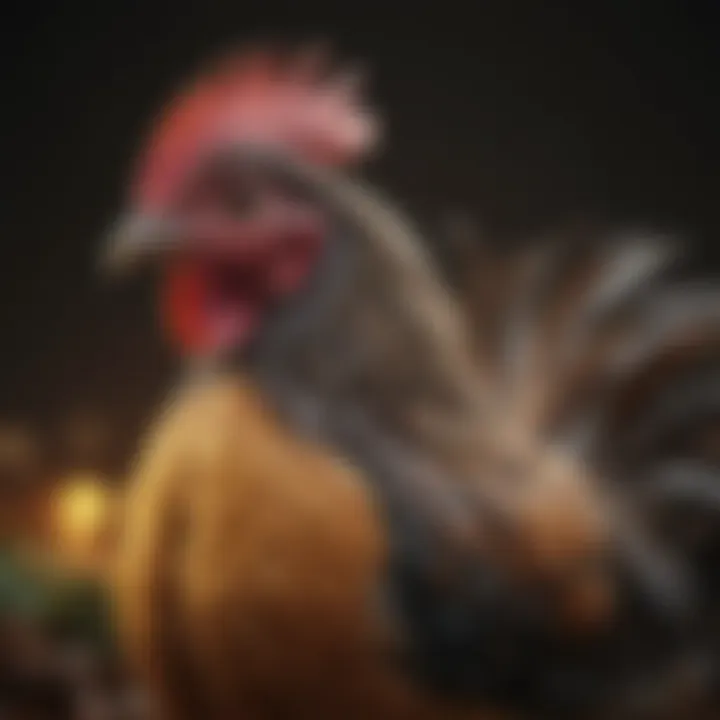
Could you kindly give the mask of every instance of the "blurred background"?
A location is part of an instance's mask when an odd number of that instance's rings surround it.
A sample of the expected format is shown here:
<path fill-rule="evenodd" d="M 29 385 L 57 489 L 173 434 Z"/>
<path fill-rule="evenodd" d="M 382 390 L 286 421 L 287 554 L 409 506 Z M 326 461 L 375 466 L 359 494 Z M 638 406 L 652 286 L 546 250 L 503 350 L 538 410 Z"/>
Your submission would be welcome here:
<path fill-rule="evenodd" d="M 4 131 L 0 136 L 5 179 L 1 218 L 3 250 L 0 315 L 0 627 L 0 698 L 31 675 L 40 683 L 52 649 L 77 647 L 79 637 L 108 668 L 99 601 L 93 594 L 111 556 L 113 520 L 136 439 L 173 376 L 173 367 L 148 311 L 148 288 L 120 295 L 101 285 L 94 272 L 94 253 L 106 223 L 120 208 L 133 154 L 161 101 L 203 60 L 230 44 L 261 38 L 331 38 L 342 56 L 366 62 L 372 73 L 372 95 L 387 118 L 387 143 L 368 173 L 420 219 L 431 238 L 451 212 L 468 211 L 495 242 L 522 241 L 558 223 L 577 218 L 648 225 L 684 235 L 696 247 L 698 262 L 720 262 L 717 166 L 719 13 L 714 0 L 641 0 L 545 3 L 513 0 L 466 3 L 392 3 L 253 2 L 126 1 L 122 3 L 40 2 L 11 4 L 2 26 Z M 53 718 L 67 683 L 48 671 L 47 691 Z"/>

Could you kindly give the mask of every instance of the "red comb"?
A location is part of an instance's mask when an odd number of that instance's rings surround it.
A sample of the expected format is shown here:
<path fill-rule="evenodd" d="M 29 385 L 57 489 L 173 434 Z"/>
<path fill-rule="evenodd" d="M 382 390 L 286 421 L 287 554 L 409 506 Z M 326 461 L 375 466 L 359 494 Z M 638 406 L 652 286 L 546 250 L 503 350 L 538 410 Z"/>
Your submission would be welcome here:
<path fill-rule="evenodd" d="M 376 117 L 361 102 L 356 78 L 347 73 L 330 73 L 327 62 L 315 52 L 306 50 L 290 56 L 266 50 L 229 57 L 174 100 L 157 126 L 143 157 L 139 175 L 134 186 L 134 200 L 144 206 L 162 207 L 171 201 L 179 184 L 205 153 L 214 151 L 227 143 L 248 141 L 266 143 L 291 150 L 317 163 L 343 165 L 358 161 L 372 149 L 377 139 Z"/>

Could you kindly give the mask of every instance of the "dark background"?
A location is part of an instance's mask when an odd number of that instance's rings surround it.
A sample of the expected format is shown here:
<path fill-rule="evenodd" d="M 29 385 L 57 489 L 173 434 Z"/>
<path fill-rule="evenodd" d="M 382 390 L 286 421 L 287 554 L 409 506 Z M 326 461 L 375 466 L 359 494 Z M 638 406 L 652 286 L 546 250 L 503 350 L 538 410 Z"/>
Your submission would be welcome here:
<path fill-rule="evenodd" d="M 130 163 L 152 115 L 170 91 L 203 59 L 234 41 L 271 35 L 334 38 L 343 55 L 367 60 L 376 73 L 372 92 L 388 118 L 388 148 L 370 173 L 429 226 L 454 206 L 472 210 L 498 238 L 523 236 L 573 216 L 642 223 L 681 233 L 708 259 L 717 261 L 720 223 L 715 207 L 718 160 L 714 145 L 720 122 L 716 106 L 720 30 L 713 1 L 519 2 L 416 3 L 358 3 L 203 1 L 90 2 L 84 1 L 6 5 L 2 24 L 3 50 L 2 116 L 9 127 L 3 132 L 2 277 L 0 284 L 0 420 L 25 424 L 48 439 L 71 416 L 84 413 L 110 425 L 114 439 L 103 461 L 108 467 L 121 468 L 140 422 L 152 409 L 173 372 L 156 333 L 146 286 L 110 292 L 94 276 L 93 259 L 99 235 L 121 206 Z"/>

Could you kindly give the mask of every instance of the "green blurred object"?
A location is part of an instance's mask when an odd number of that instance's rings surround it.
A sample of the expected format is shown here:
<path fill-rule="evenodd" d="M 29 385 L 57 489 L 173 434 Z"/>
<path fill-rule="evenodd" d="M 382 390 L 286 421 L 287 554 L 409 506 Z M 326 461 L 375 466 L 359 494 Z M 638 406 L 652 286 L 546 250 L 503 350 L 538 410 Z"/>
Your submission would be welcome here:
<path fill-rule="evenodd" d="M 106 590 L 100 583 L 84 577 L 74 576 L 57 568 L 42 567 L 22 558 L 20 554 L 7 547 L 0 549 L 0 618 L 7 622 L 16 619 L 31 623 L 59 642 L 79 642 L 107 655 L 113 654 L 113 636 Z"/>
<path fill-rule="evenodd" d="M 104 589 L 97 583 L 84 579 L 56 578 L 49 590 L 49 601 L 43 621 L 44 626 L 51 635 L 61 641 L 80 641 L 93 647 L 104 654 L 113 654 L 113 641 L 107 597 Z"/>
<path fill-rule="evenodd" d="M 22 562 L 15 552 L 6 547 L 0 549 L 0 617 L 5 618 L 19 617 L 28 620 L 37 621 L 41 618 L 46 607 L 47 599 L 46 589 L 41 580 L 30 566 Z"/>

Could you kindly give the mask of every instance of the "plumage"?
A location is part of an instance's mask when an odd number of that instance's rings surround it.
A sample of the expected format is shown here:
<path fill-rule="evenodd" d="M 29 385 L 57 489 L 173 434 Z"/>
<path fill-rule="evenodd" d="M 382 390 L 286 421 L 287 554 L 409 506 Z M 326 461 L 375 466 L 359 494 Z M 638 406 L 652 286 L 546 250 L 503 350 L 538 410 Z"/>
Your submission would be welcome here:
<path fill-rule="evenodd" d="M 716 289 L 675 288 L 661 278 L 673 259 L 667 244 L 642 235 L 572 244 L 541 243 L 529 253 L 500 255 L 464 233 L 463 275 L 448 283 L 422 234 L 387 199 L 346 172 L 370 145 L 337 141 L 339 126 L 364 127 L 364 115 L 343 82 L 319 80 L 318 71 L 255 56 L 181 100 L 145 157 L 149 167 L 131 209 L 137 218 L 115 236 L 109 255 L 125 266 L 139 256 L 153 256 L 165 269 L 165 289 L 176 287 L 180 267 L 188 284 L 170 296 L 171 316 L 192 324 L 170 328 L 170 340 L 201 367 L 156 426 L 132 484 L 119 584 L 120 615 L 131 650 L 170 717 L 455 717 L 485 718 L 489 708 L 503 712 L 619 715 L 654 687 L 656 707 L 681 698 L 675 679 L 687 660 L 718 652 L 715 637 L 698 635 L 692 612 L 708 613 L 694 593 L 706 567 L 659 524 L 657 509 L 633 489 L 634 476 L 660 474 L 672 436 L 689 448 L 688 423 L 717 413 L 709 394 L 717 367 Z M 277 284 L 291 257 L 293 282 Z M 698 373 L 700 357 L 710 363 L 710 377 Z M 663 393 L 683 381 L 679 400 Z M 327 83 L 333 87 L 332 113 L 325 104 Z"/>
<path fill-rule="evenodd" d="M 163 691 L 160 702 L 164 718 L 233 717 L 242 710 L 243 717 L 366 717 L 374 711 L 382 717 L 463 718 L 465 712 L 427 696 L 422 703 L 410 690 L 398 663 L 395 629 L 388 621 L 378 582 L 388 553 L 379 513 L 356 471 L 330 450 L 297 438 L 276 416 L 251 382 L 241 378 L 219 376 L 186 386 L 170 404 L 149 434 L 128 497 L 128 521 L 118 568 L 118 601 L 124 609 L 123 635 L 131 655 Z"/>

